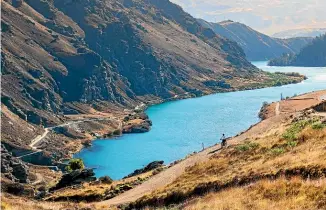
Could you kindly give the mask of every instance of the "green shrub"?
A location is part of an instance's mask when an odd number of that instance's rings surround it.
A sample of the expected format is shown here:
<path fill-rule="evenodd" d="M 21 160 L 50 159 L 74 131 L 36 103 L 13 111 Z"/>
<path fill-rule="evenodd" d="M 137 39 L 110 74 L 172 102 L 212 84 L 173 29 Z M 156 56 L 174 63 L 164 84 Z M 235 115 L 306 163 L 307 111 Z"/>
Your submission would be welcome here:
<path fill-rule="evenodd" d="M 298 142 L 296 141 L 288 141 L 287 144 L 287 146 L 292 148 L 297 146 Z"/>
<path fill-rule="evenodd" d="M 303 120 L 293 123 L 290 128 L 288 128 L 282 136 L 285 140 L 286 139 L 290 141 L 293 141 L 297 139 L 298 137 L 298 135 L 306 126 L 311 124 L 315 122 L 315 120 Z"/>
<path fill-rule="evenodd" d="M 318 123 L 314 123 L 312 126 L 312 128 L 318 130 L 316 129 L 321 129 L 326 128 L 326 124 L 320 123 L 322 122 L 316 122 Z"/>
<path fill-rule="evenodd" d="M 259 144 L 258 143 L 254 143 L 250 142 L 251 143 L 247 143 L 236 146 L 235 149 L 239 151 L 244 152 L 246 151 L 255 149 L 259 147 Z"/>
<path fill-rule="evenodd" d="M 76 170 L 80 170 L 85 168 L 84 164 L 82 160 L 82 159 L 77 158 L 75 159 L 71 159 L 66 167 L 66 170 L 69 172 Z"/>
<path fill-rule="evenodd" d="M 283 148 L 274 148 L 270 150 L 271 154 L 274 155 L 279 155 L 285 153 L 285 149 Z"/>

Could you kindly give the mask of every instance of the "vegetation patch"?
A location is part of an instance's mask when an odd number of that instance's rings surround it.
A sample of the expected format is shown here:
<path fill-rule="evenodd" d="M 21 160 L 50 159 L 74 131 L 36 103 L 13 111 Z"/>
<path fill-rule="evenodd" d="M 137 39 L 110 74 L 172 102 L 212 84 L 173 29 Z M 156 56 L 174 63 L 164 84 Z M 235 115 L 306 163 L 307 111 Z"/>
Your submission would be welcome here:
<path fill-rule="evenodd" d="M 311 120 L 301 120 L 292 124 L 291 127 L 286 130 L 285 133 L 283 133 L 282 137 L 287 140 L 293 141 L 298 139 L 298 136 L 301 131 L 307 126 L 312 124 L 317 120 L 313 119 L 309 119 Z"/>
<path fill-rule="evenodd" d="M 238 151 L 243 152 L 257 149 L 259 146 L 259 144 L 257 143 L 251 142 L 247 142 L 247 143 L 239 145 L 238 145 L 234 148 Z"/>
<path fill-rule="evenodd" d="M 280 155 L 286 152 L 286 150 L 285 149 L 281 147 L 276 147 L 278 148 L 272 148 L 270 151 L 271 154 L 276 156 L 279 155 Z"/>
<path fill-rule="evenodd" d="M 288 141 L 287 144 L 288 147 L 293 148 L 297 146 L 298 145 L 298 141 Z"/>
<path fill-rule="evenodd" d="M 316 130 L 321 129 L 322 129 L 326 128 L 326 124 L 321 122 L 317 122 L 313 124 L 312 127 L 312 128 Z"/>
<path fill-rule="evenodd" d="M 84 164 L 82 160 L 82 159 L 77 158 L 75 159 L 71 159 L 66 167 L 66 170 L 69 172 L 71 172 L 75 170 L 81 170 L 85 168 Z"/>

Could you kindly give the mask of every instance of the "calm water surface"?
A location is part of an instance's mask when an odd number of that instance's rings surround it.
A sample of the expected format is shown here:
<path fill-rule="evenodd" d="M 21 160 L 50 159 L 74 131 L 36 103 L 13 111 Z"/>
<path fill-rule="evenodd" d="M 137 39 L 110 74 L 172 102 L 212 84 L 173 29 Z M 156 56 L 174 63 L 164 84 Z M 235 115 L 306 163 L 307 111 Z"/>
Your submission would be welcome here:
<path fill-rule="evenodd" d="M 147 111 L 147 113 L 153 122 L 153 126 L 150 132 L 142 134 L 134 134 L 124 135 L 118 139 L 98 140 L 94 141 L 92 147 L 84 150 L 74 156 L 82 158 L 88 167 L 94 167 L 97 177 L 108 175 L 114 179 L 119 179 L 136 170 L 155 160 L 163 160 L 167 163 L 180 159 L 193 152 L 201 150 L 203 142 L 205 146 L 210 146 L 218 142 L 222 133 L 224 133 L 228 136 L 233 136 L 245 130 L 253 124 L 259 122 L 258 113 L 264 101 L 270 102 L 279 100 L 282 92 L 284 97 L 322 89 L 326 89 L 326 68 L 281 67 L 270 67 L 266 66 L 266 62 L 252 62 L 258 67 L 266 71 L 273 72 L 279 71 L 284 72 L 298 72 L 307 76 L 309 79 L 299 84 L 255 90 L 226 93 L 222 93 L 196 98 L 166 103 L 150 107 Z"/>

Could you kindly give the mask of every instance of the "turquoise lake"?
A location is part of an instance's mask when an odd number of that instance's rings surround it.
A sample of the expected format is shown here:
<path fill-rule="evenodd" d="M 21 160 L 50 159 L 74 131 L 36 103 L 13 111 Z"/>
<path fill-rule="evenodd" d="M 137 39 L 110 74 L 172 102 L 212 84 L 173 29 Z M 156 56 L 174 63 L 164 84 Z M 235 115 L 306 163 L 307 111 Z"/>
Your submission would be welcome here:
<path fill-rule="evenodd" d="M 151 131 L 147 133 L 124 135 L 118 139 L 94 140 L 92 148 L 86 148 L 74 156 L 83 159 L 87 167 L 95 168 L 96 177 L 107 175 L 115 179 L 119 179 L 155 160 L 164 160 L 166 164 L 185 157 L 186 155 L 195 151 L 200 151 L 204 142 L 205 147 L 218 143 L 223 132 L 228 136 L 233 136 L 247 129 L 253 124 L 259 122 L 258 113 L 264 101 L 271 102 L 280 100 L 281 93 L 285 97 L 326 88 L 326 68 L 284 67 L 268 67 L 265 62 L 253 62 L 254 65 L 266 71 L 273 72 L 298 72 L 307 76 L 308 80 L 298 84 L 254 90 L 225 93 L 220 93 L 202 97 L 170 102 L 153 106 L 146 111 L 153 123 Z"/>

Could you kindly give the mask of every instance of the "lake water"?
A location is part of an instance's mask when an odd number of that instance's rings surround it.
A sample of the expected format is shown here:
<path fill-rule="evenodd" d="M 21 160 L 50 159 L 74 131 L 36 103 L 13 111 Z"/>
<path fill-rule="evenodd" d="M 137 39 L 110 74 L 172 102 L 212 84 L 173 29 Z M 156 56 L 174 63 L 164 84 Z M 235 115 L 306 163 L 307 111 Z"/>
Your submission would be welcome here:
<path fill-rule="evenodd" d="M 253 124 L 259 122 L 258 113 L 264 101 L 271 102 L 280 100 L 281 93 L 285 97 L 326 88 L 326 68 L 282 67 L 270 67 L 266 66 L 266 62 L 253 62 L 254 65 L 266 71 L 273 72 L 298 72 L 307 76 L 309 79 L 301 83 L 279 87 L 274 87 L 262 89 L 227 93 L 220 93 L 202 97 L 170 102 L 150 107 L 147 112 L 153 123 L 152 129 L 149 133 L 124 135 L 118 139 L 95 140 L 92 147 L 84 149 L 74 156 L 83 159 L 87 167 L 95 167 L 95 172 L 97 177 L 107 175 L 115 179 L 119 179 L 155 160 L 164 160 L 166 164 L 182 158 L 190 153 L 201 150 L 203 142 L 205 147 L 213 145 L 218 142 L 223 132 L 228 136 L 233 136 L 247 129 Z"/>

